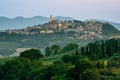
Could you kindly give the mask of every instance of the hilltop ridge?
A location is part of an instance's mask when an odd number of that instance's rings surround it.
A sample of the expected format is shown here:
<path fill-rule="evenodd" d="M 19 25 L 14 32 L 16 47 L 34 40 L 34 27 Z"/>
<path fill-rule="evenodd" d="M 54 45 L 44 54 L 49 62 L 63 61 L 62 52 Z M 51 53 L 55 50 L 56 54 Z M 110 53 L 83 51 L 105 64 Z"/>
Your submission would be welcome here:
<path fill-rule="evenodd" d="M 109 37 L 115 35 L 119 35 L 120 33 L 120 31 L 115 28 L 115 27 L 110 24 L 106 22 L 94 21 L 88 21 L 90 20 L 85 21 L 71 20 L 67 20 L 63 21 L 59 19 L 52 18 L 52 17 L 51 15 L 50 21 L 46 23 L 39 25 L 41 24 L 37 25 L 31 26 L 25 28 L 19 29 L 7 30 L 5 31 L 9 34 L 13 34 L 16 33 L 14 34 L 28 35 L 43 34 L 59 33 L 74 33 L 72 34 L 73 36 L 71 37 L 75 37 L 83 39 L 97 39 L 102 38 L 100 39 L 107 37 L 105 36 Z"/>
<path fill-rule="evenodd" d="M 30 17 L 26 18 L 27 17 L 18 16 L 14 18 L 12 18 L 0 16 L 0 30 L 13 29 L 20 29 L 24 28 L 28 26 L 32 26 L 40 24 L 43 24 L 49 22 L 49 17 L 39 16 Z M 112 25 L 119 30 L 120 30 L 120 23 L 111 22 L 103 20 L 90 19 L 90 21 L 93 20 L 101 22 L 103 22 L 103 21 L 108 23 Z M 57 19 L 58 19 L 62 21 L 69 20 L 76 20 L 70 17 L 56 16 L 52 18 Z"/>

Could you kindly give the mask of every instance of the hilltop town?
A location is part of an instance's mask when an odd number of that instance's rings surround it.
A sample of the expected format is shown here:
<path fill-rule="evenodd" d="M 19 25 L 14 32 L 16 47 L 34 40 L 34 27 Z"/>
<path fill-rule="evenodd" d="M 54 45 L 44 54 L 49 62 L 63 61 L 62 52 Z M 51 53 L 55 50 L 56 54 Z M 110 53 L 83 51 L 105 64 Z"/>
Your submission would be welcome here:
<path fill-rule="evenodd" d="M 101 38 L 102 36 L 102 27 L 103 23 L 99 22 L 87 21 L 84 22 L 75 20 L 73 21 L 66 21 L 62 22 L 61 20 L 53 19 L 52 15 L 51 17 L 50 15 L 50 22 L 46 23 L 42 25 L 36 25 L 32 27 L 28 27 L 24 29 L 10 30 L 6 30 L 7 33 L 12 34 L 14 33 L 19 34 L 31 35 L 38 34 L 46 34 L 60 32 L 74 32 L 78 34 L 75 34 L 75 37 L 87 39 L 85 38 L 89 38 L 94 39 L 96 37 Z"/>
<path fill-rule="evenodd" d="M 104 23 L 96 21 L 87 21 L 87 20 L 83 22 L 82 21 L 74 20 L 72 21 L 68 20 L 62 21 L 57 19 L 53 19 L 52 15 L 50 15 L 50 21 L 47 23 L 40 25 L 31 26 L 23 29 L 11 30 L 7 30 L 5 31 L 9 34 L 13 34 L 16 33 L 14 34 L 30 35 L 40 34 L 44 34 L 59 33 L 57 32 L 62 33 L 67 33 L 69 32 L 74 33 L 74 37 L 80 38 L 83 39 L 94 39 L 106 37 L 107 36 L 103 34 L 108 32 L 106 31 L 102 30 L 106 28 L 105 27 L 108 26 L 107 29 L 108 27 L 108 30 L 113 26 L 107 23 Z M 117 32 L 114 33 L 120 32 L 116 30 L 118 29 L 113 28 L 112 30 Z M 102 26 L 106 26 L 104 27 Z"/>

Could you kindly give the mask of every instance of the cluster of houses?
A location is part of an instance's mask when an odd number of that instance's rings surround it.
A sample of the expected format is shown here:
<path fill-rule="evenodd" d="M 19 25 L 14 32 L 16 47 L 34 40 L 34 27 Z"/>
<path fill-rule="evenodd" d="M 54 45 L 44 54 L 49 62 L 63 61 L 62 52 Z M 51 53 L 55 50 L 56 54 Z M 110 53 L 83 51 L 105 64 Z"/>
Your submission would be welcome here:
<path fill-rule="evenodd" d="M 50 22 L 46 23 L 42 25 L 37 25 L 32 27 L 28 27 L 24 29 L 10 30 L 5 31 L 10 34 L 14 33 L 19 34 L 31 35 L 40 34 L 45 34 L 59 32 L 73 32 L 75 33 L 74 37 L 85 39 L 89 39 L 87 38 L 91 39 L 98 38 L 102 38 L 102 26 L 104 23 L 93 21 L 85 21 L 83 22 L 75 20 L 73 21 L 67 21 L 67 20 L 63 22 L 63 21 L 55 19 L 55 21 L 52 17 L 51 15 L 50 18 Z"/>

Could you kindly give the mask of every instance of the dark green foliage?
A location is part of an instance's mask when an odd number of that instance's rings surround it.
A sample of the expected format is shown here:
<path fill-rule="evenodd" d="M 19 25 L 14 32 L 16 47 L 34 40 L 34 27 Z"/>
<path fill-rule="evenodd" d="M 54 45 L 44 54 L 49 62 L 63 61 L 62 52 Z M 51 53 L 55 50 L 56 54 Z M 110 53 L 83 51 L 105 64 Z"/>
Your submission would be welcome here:
<path fill-rule="evenodd" d="M 101 43 L 102 54 L 102 58 L 105 58 L 106 57 L 105 52 L 105 42 L 103 41 L 101 41 L 102 45 Z"/>
<path fill-rule="evenodd" d="M 7 62 L 2 66 L 0 68 L 0 79 L 3 80 L 27 80 L 27 77 L 31 70 L 32 70 L 31 65 L 31 64 L 30 60 L 23 58 L 16 58 Z"/>
<path fill-rule="evenodd" d="M 72 78 L 74 80 L 85 80 L 83 77 L 87 76 L 87 73 L 85 76 L 84 71 L 85 71 L 89 69 L 94 69 L 95 67 L 94 68 L 94 63 L 88 59 L 81 59 L 75 66 L 74 68 L 69 68 L 66 73 L 66 75 L 68 78 Z M 90 76 L 87 77 L 90 78 Z"/>
<path fill-rule="evenodd" d="M 78 73 L 74 70 L 74 67 L 70 68 L 68 68 L 66 72 L 66 77 L 68 78 L 72 78 L 70 79 L 75 80 L 77 78 L 75 77 L 79 75 L 75 75 Z"/>
<path fill-rule="evenodd" d="M 79 47 L 80 46 L 76 43 L 70 43 L 68 44 L 61 49 L 62 48 L 58 45 L 54 45 L 50 47 L 46 47 L 45 50 L 46 56 L 55 55 L 59 53 L 64 53 L 69 51 L 78 49 Z"/>
<path fill-rule="evenodd" d="M 53 45 L 51 48 L 53 52 L 53 54 L 58 54 L 60 52 L 61 48 L 59 45 Z"/>
<path fill-rule="evenodd" d="M 88 56 L 92 59 L 98 59 L 102 58 L 102 50 L 100 42 L 95 41 L 97 42 L 93 43 L 90 43 L 87 45 L 89 50 L 88 52 Z"/>
<path fill-rule="evenodd" d="M 66 63 L 70 63 L 71 58 L 72 56 L 68 54 L 67 54 L 62 57 L 62 61 L 64 61 Z"/>
<path fill-rule="evenodd" d="M 120 39 L 108 39 L 110 40 L 102 41 L 104 40 L 100 41 L 97 41 L 93 43 L 89 43 L 87 46 L 83 47 L 81 47 L 81 54 L 84 56 L 86 56 L 93 60 L 96 60 L 110 57 L 113 55 L 115 54 L 113 53 L 120 53 Z"/>
<path fill-rule="evenodd" d="M 103 69 L 105 66 L 104 65 L 104 61 L 97 61 L 96 63 L 96 67 L 99 69 Z"/>
<path fill-rule="evenodd" d="M 67 55 L 62 56 L 62 62 L 63 60 L 66 64 L 67 63 L 75 64 L 80 61 L 80 59 L 84 58 L 80 55 L 70 54 L 72 55 L 68 54 L 65 54 Z"/>
<path fill-rule="evenodd" d="M 82 73 L 86 70 L 89 69 L 93 69 L 94 67 L 94 63 L 91 61 L 87 59 L 84 59 L 80 61 L 75 65 L 76 78 L 76 80 L 79 80 L 77 79 L 81 80 L 80 79 L 79 75 L 80 77 L 81 74 Z"/>
<path fill-rule="evenodd" d="M 46 69 L 45 73 L 45 77 L 49 78 L 47 79 L 49 80 L 52 76 L 57 75 L 64 75 L 67 69 L 68 65 L 62 64 L 57 64 L 50 66 Z"/>
<path fill-rule="evenodd" d="M 86 55 L 85 50 L 85 48 L 83 47 L 81 47 L 81 52 L 84 57 Z"/>
<path fill-rule="evenodd" d="M 70 44 L 66 44 L 68 45 L 64 47 L 63 48 L 61 52 L 65 52 L 77 49 L 79 48 L 79 45 L 76 43 L 68 43 Z"/>
<path fill-rule="evenodd" d="M 75 70 L 79 72 L 80 73 L 87 69 L 91 69 L 95 67 L 93 62 L 91 60 L 87 59 L 83 59 L 79 61 L 75 66 Z"/>
<path fill-rule="evenodd" d="M 48 66 L 43 69 L 38 70 L 31 73 L 28 79 L 31 80 L 46 80 L 55 79 L 55 76 L 60 76 L 59 79 L 61 77 L 62 79 L 62 77 L 65 73 L 69 66 L 70 65 L 68 65 L 64 63 L 58 63 L 56 64 L 50 65 Z M 66 79 L 65 76 L 64 78 Z M 53 78 L 53 76 L 54 76 L 54 77 Z"/>
<path fill-rule="evenodd" d="M 118 52 L 118 48 L 120 48 L 118 46 L 119 44 L 117 39 L 111 39 L 107 41 L 106 42 L 106 52 L 108 55 L 108 57 L 112 56 L 114 53 Z"/>
<path fill-rule="evenodd" d="M 60 60 L 56 60 L 58 61 L 54 61 L 53 64 L 63 64 L 64 62 Z"/>
<path fill-rule="evenodd" d="M 25 51 L 20 53 L 20 57 L 22 57 L 30 59 L 32 61 L 36 59 L 42 58 L 43 56 L 43 54 L 41 54 L 40 50 L 34 49 L 29 49 L 31 50 L 27 50 Z"/>
<path fill-rule="evenodd" d="M 81 75 L 80 73 L 79 80 L 101 80 L 101 77 L 99 72 L 93 69 L 88 69 L 84 71 L 83 71 Z"/>
<path fill-rule="evenodd" d="M 61 49 L 62 48 L 58 45 L 54 45 L 50 47 L 46 47 L 45 49 L 45 53 L 47 54 L 45 54 L 46 56 L 55 55 L 59 53 L 60 53 Z"/>
<path fill-rule="evenodd" d="M 80 46 L 76 43 L 71 43 L 67 44 L 67 46 L 68 50 L 72 50 L 80 48 L 78 47 Z"/>
<path fill-rule="evenodd" d="M 120 55 L 116 53 L 117 54 L 115 54 L 111 57 L 110 58 L 108 61 L 108 63 L 107 67 L 110 68 L 115 67 L 113 68 L 117 67 L 115 68 L 120 68 Z"/>
<path fill-rule="evenodd" d="M 40 69 L 41 70 L 32 71 L 28 76 L 28 80 L 43 80 L 46 79 L 42 76 L 44 76 L 44 70 Z"/>
<path fill-rule="evenodd" d="M 41 60 L 40 59 L 36 60 L 38 59 L 34 60 L 33 60 L 31 64 L 31 65 L 34 70 L 41 69 L 43 66 L 43 64 Z"/>
<path fill-rule="evenodd" d="M 47 54 L 44 55 L 48 56 L 52 55 L 53 52 L 51 48 L 50 47 L 46 47 L 45 49 L 45 53 Z"/>

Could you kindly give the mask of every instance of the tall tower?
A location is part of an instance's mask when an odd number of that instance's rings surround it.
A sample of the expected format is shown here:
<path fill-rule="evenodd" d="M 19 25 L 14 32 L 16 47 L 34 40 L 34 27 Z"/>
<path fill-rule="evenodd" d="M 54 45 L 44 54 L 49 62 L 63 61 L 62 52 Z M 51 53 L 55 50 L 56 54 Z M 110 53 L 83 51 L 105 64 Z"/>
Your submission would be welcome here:
<path fill-rule="evenodd" d="M 51 14 L 50 16 L 50 22 L 54 21 L 53 20 L 53 18 Z"/>

